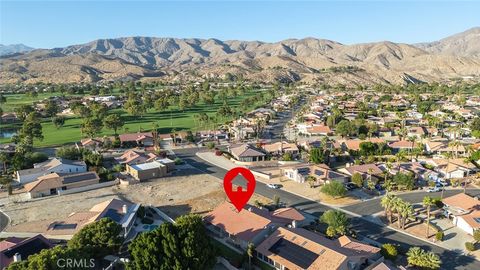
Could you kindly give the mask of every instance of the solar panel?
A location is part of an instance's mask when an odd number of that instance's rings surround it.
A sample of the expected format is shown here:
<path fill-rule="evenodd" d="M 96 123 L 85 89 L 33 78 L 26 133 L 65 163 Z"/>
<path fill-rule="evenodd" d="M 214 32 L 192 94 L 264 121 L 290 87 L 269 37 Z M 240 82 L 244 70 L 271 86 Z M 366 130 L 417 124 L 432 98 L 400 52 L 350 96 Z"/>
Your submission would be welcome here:
<path fill-rule="evenodd" d="M 282 257 L 304 269 L 306 269 L 317 259 L 319 255 L 305 248 L 287 240 L 283 238 L 281 238 L 273 245 L 269 249 L 269 251 L 277 255 Z"/>
<path fill-rule="evenodd" d="M 66 229 L 75 229 L 77 226 L 77 224 L 57 224 L 53 226 L 55 230 Z"/>
<path fill-rule="evenodd" d="M 21 254 L 22 258 L 26 258 L 31 255 L 39 252 L 43 249 L 50 248 L 50 246 L 42 240 L 44 239 L 37 238 L 32 240 L 16 246 L 6 251 L 4 251 L 4 255 L 10 258 L 11 257 L 16 253 L 17 253 Z"/>
<path fill-rule="evenodd" d="M 117 210 L 113 209 L 108 209 L 103 217 L 107 217 L 118 223 L 122 220 L 123 216 L 124 215 L 119 214 Z"/>
<path fill-rule="evenodd" d="M 94 173 L 87 173 L 85 174 L 75 175 L 69 176 L 65 176 L 64 179 L 63 183 L 67 184 L 70 183 L 78 182 L 93 179 L 97 178 L 96 177 Z"/>

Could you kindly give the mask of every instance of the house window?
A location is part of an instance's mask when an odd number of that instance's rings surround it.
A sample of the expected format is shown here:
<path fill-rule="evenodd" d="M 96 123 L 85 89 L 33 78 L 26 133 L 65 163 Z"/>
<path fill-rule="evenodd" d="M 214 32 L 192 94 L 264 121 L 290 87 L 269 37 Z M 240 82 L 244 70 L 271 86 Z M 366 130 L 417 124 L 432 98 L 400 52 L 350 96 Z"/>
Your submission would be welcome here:
<path fill-rule="evenodd" d="M 63 190 L 67 190 L 67 187 L 66 186 L 62 186 L 61 189 Z"/>

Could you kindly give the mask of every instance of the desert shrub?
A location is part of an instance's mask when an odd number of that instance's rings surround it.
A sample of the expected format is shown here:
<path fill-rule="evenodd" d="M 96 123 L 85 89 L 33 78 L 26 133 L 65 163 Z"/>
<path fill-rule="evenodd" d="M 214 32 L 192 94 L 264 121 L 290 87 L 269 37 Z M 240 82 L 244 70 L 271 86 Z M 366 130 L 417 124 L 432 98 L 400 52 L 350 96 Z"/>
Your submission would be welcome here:
<path fill-rule="evenodd" d="M 469 252 L 475 251 L 475 247 L 474 243 L 470 242 L 466 242 L 465 245 L 466 250 L 471 251 Z"/>
<path fill-rule="evenodd" d="M 388 244 L 383 244 L 381 248 L 381 254 L 387 259 L 391 260 L 395 260 L 398 255 L 398 251 L 396 246 L 392 244 L 386 243 Z"/>
<path fill-rule="evenodd" d="M 175 161 L 175 165 L 180 165 L 184 163 L 185 162 L 181 159 L 177 157 L 176 159 L 175 157 L 174 163 Z"/>
<path fill-rule="evenodd" d="M 214 148 L 215 147 L 215 143 L 213 142 L 208 142 L 206 145 L 209 150 L 210 148 L 210 150 Z"/>
<path fill-rule="evenodd" d="M 442 241 L 444 237 L 444 232 L 442 231 L 440 231 L 436 233 L 435 237 L 437 241 Z"/>

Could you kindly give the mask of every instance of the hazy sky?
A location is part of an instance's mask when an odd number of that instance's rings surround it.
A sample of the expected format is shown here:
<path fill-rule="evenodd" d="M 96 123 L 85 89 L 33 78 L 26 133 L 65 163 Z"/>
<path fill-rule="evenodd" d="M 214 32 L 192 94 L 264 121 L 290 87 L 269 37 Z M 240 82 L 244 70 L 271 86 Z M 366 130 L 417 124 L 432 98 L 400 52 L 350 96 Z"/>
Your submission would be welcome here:
<path fill-rule="evenodd" d="M 241 1 L 118 1 L 8 1 L 0 0 L 0 44 L 22 43 L 38 48 L 49 48 L 84 43 L 101 38 L 111 38 L 127 36 L 184 37 L 276 41 L 289 38 L 313 37 L 329 39 L 347 44 L 387 40 L 398 42 L 411 43 L 436 40 L 480 25 L 480 2 L 436 1 L 345 1 Z"/>

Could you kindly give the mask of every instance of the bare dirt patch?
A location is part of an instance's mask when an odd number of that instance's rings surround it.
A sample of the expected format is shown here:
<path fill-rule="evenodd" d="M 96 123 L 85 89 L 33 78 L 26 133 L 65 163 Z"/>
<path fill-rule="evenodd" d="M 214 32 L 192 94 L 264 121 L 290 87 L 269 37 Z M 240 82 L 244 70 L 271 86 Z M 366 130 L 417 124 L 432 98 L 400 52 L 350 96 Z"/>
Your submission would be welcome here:
<path fill-rule="evenodd" d="M 51 221 L 64 219 L 73 212 L 87 211 L 96 204 L 114 198 L 120 198 L 131 202 L 158 207 L 173 218 L 189 213 L 205 214 L 222 202 L 227 200 L 220 180 L 208 174 L 188 174 L 189 172 L 183 171 L 176 175 L 140 183 L 124 187 L 110 187 L 68 195 L 47 197 L 37 200 L 16 203 L 11 202 L 3 206 L 2 210 L 11 218 L 11 224 L 5 231 L 23 231 Z M 270 202 L 262 197 L 255 195 L 251 197 L 251 203 L 256 200 L 265 203 Z"/>

